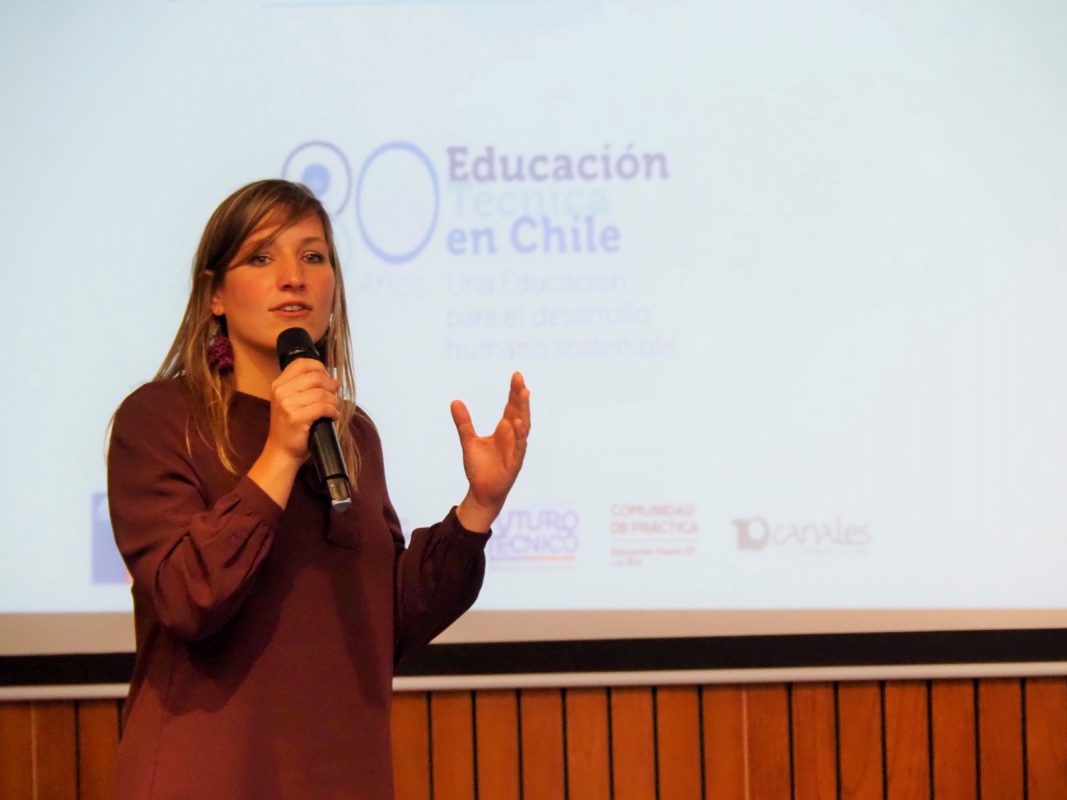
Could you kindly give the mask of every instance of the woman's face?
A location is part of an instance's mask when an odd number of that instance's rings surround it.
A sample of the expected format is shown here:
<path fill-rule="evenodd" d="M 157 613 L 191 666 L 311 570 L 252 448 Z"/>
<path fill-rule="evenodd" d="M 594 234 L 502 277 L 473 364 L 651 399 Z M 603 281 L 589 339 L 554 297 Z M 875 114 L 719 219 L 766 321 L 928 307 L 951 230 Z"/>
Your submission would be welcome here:
<path fill-rule="evenodd" d="M 303 327 L 316 342 L 325 335 L 331 316 L 335 279 L 324 230 L 320 219 L 312 212 L 280 231 L 285 218 L 280 212 L 267 215 L 242 244 L 235 259 L 229 266 L 222 283 L 211 297 L 211 312 L 216 315 L 225 315 L 228 335 L 234 350 L 235 362 L 243 358 L 275 358 L 277 334 L 290 327 Z"/>

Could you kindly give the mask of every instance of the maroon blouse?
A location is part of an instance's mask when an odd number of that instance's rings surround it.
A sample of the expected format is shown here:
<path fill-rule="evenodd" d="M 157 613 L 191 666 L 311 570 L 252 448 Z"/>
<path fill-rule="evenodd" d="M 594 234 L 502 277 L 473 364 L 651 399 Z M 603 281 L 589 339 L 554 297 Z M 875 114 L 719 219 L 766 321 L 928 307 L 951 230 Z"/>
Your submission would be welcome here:
<path fill-rule="evenodd" d="M 352 507 L 341 515 L 331 511 L 308 463 L 301 469 L 286 509 L 279 508 L 254 482 L 226 471 L 205 428 L 193 420 L 182 379 L 150 382 L 127 397 L 116 415 L 109 454 L 108 491 L 115 538 L 132 576 L 137 652 L 116 768 L 117 796 L 123 800 L 205 799 L 387 800 L 393 796 L 390 736 L 391 683 L 395 661 L 440 633 L 474 602 L 483 579 L 486 536 L 463 529 L 452 510 L 441 523 L 415 531 L 407 549 L 386 490 L 380 442 L 372 423 L 360 414 L 353 425 L 362 461 Z M 269 427 L 269 401 L 237 393 L 230 409 L 230 433 L 242 475 L 261 452 Z"/>

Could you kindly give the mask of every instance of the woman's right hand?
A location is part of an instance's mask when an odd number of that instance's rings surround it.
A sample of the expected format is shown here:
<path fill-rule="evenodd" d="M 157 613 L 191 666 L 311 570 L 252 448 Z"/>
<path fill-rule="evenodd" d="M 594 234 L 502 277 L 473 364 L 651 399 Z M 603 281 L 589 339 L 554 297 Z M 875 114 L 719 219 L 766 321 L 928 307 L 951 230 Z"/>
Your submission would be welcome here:
<path fill-rule="evenodd" d="M 341 402 L 337 395 L 339 383 L 329 375 L 323 364 L 317 360 L 301 358 L 292 362 L 271 384 L 271 416 L 269 433 L 263 450 L 248 474 L 279 506 L 285 507 L 298 469 L 307 460 L 309 434 L 312 424 L 320 418 L 340 419 Z"/>

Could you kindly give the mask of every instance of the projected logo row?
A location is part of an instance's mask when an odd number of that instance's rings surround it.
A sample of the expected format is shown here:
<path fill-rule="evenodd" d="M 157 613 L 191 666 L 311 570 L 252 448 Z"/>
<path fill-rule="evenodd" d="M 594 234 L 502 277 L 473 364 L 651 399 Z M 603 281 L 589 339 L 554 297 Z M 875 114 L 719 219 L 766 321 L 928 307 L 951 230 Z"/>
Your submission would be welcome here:
<path fill-rule="evenodd" d="M 594 560 L 602 564 L 605 554 L 611 567 L 640 567 L 714 556 L 708 545 L 714 543 L 717 553 L 728 540 L 721 533 L 732 527 L 733 550 L 746 555 L 760 551 L 797 554 L 865 553 L 872 542 L 871 524 L 847 522 L 838 514 L 831 521 L 773 522 L 759 516 L 735 519 L 715 526 L 715 534 L 709 536 L 694 505 L 669 503 L 651 504 L 618 503 L 609 506 L 606 538 L 602 524 L 582 527 L 577 510 L 507 509 L 494 525 L 494 534 L 487 547 L 487 558 L 496 566 L 556 567 Z"/>
<path fill-rule="evenodd" d="M 506 509 L 493 526 L 493 533 L 485 553 L 490 564 L 501 568 L 519 567 L 526 568 L 567 567 L 592 558 L 601 561 L 606 555 L 612 567 L 639 567 L 710 555 L 704 548 L 709 542 L 694 504 L 637 504 L 617 503 L 609 507 L 607 540 L 602 530 L 583 529 L 579 512 L 573 509 Z M 763 552 L 798 553 L 865 553 L 873 541 L 870 523 L 849 522 L 837 514 L 832 520 L 777 523 L 760 516 L 732 519 L 734 550 L 747 554 Z M 126 584 L 130 580 L 114 542 L 105 493 L 94 493 L 91 498 L 91 582 L 95 584 Z M 723 543 L 721 533 L 714 536 L 715 543 Z M 726 525 L 716 525 L 718 532 L 726 530 Z"/>
<path fill-rule="evenodd" d="M 342 219 L 349 202 L 359 235 L 370 252 L 384 262 L 400 265 L 414 260 L 436 241 L 448 256 L 491 256 L 506 251 L 520 256 L 617 254 L 623 247 L 623 231 L 610 220 L 609 188 L 621 184 L 670 180 L 669 160 L 664 152 L 639 152 L 631 145 L 617 150 L 606 144 L 596 152 L 559 152 L 505 153 L 490 145 L 475 149 L 460 145 L 448 145 L 436 163 L 423 148 L 405 140 L 384 142 L 364 157 L 355 176 L 346 154 L 332 142 L 308 141 L 295 148 L 283 162 L 282 177 L 308 185 L 336 219 Z"/>

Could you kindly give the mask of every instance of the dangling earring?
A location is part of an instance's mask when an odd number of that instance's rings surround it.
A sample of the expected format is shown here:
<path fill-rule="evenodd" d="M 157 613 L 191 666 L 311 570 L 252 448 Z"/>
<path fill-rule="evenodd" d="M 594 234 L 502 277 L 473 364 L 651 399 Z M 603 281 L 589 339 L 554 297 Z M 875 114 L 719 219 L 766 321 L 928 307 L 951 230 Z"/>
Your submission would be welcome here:
<path fill-rule="evenodd" d="M 209 341 L 207 349 L 207 362 L 220 373 L 233 368 L 234 360 L 232 345 L 225 331 L 225 317 L 216 317 L 216 331 Z"/>

